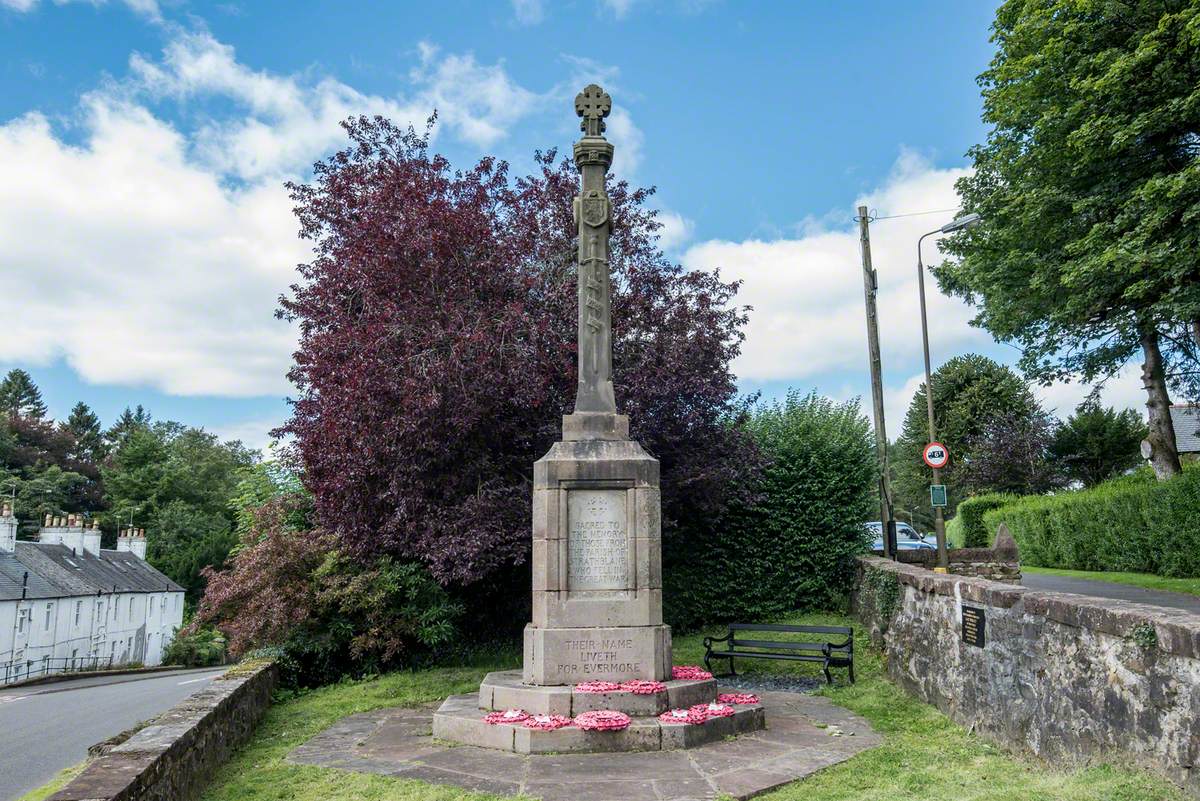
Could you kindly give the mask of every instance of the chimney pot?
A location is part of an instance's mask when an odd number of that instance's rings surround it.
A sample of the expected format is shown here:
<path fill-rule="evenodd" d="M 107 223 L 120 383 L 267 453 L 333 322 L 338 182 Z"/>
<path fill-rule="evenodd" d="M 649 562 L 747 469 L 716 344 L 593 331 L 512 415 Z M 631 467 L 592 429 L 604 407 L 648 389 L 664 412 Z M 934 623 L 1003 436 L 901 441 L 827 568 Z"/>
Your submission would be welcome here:
<path fill-rule="evenodd" d="M 46 514 L 44 520 L 43 527 L 50 527 L 52 524 L 52 517 L 50 514 Z"/>

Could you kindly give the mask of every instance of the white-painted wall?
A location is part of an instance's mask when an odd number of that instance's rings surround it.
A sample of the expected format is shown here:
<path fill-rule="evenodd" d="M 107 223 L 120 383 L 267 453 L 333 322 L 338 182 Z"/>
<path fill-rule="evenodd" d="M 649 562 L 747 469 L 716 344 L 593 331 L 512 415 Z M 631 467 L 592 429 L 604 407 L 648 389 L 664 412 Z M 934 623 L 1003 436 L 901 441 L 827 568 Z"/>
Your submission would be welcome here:
<path fill-rule="evenodd" d="M 149 666 L 161 664 L 163 653 L 182 624 L 183 592 L 156 592 L 152 593 L 115 593 L 57 598 L 0 601 L 0 665 L 18 660 L 37 663 L 46 660 L 112 656 L 114 665 L 136 662 Z M 0 666 L 0 685 L 5 681 L 4 670 Z M 59 662 L 47 662 L 57 671 Z M 21 626 L 19 616 L 25 620 Z"/>

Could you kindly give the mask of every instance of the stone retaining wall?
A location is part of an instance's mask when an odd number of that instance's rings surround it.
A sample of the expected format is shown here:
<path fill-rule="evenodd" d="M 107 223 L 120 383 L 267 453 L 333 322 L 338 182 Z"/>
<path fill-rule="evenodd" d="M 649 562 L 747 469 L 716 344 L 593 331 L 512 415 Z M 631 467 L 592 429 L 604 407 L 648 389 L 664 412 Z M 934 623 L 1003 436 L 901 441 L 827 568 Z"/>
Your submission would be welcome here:
<path fill-rule="evenodd" d="M 897 684 L 979 734 L 1004 745 L 1015 746 L 1055 763 L 1097 760 L 1141 765 L 1168 777 L 1197 798 L 1200 793 L 1200 617 L 1183 611 L 1122 601 L 1040 591 L 983 579 L 933 573 L 923 568 L 872 557 L 862 557 L 854 597 L 855 613 L 885 651 L 888 674 Z M 962 606 L 983 610 L 983 647 L 963 642 Z"/>
<path fill-rule="evenodd" d="M 1021 578 L 1019 559 L 1015 552 L 1010 553 L 991 548 L 962 548 L 948 550 L 948 569 L 950 573 L 961 576 L 976 577 L 1019 585 Z M 902 550 L 897 552 L 898 560 L 902 563 L 919 566 L 932 570 L 937 562 L 936 550 L 922 549 L 920 550 Z"/>
<path fill-rule="evenodd" d="M 49 801 L 182 801 L 198 797 L 215 768 L 227 760 L 236 748 L 246 742 L 269 704 L 271 693 L 277 683 L 277 669 L 273 663 L 260 662 L 236 666 L 93 761 L 68 785 L 50 797 Z"/>

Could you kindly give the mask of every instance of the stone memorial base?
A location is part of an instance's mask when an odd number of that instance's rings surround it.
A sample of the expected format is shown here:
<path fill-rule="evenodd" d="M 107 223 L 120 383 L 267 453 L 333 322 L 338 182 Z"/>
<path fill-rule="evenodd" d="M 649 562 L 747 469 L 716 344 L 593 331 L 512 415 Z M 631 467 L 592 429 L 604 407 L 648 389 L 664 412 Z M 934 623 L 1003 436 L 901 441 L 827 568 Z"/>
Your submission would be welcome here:
<path fill-rule="evenodd" d="M 724 737 L 688 750 L 660 749 L 609 753 L 516 753 L 509 747 L 481 748 L 448 744 L 432 737 L 433 709 L 382 709 L 346 717 L 293 750 L 286 758 L 289 763 L 420 781 L 476 791 L 548 801 L 581 801 L 615 799 L 630 801 L 745 799 L 828 767 L 878 744 L 882 738 L 861 718 L 832 704 L 827 698 L 787 693 L 760 693 L 769 721 L 767 728 L 734 738 Z M 483 716 L 473 695 L 459 699 L 472 718 Z M 513 726 L 492 726 L 500 740 L 517 736 Z M 597 739 L 621 732 L 592 734 Z M 693 725 L 703 733 L 717 731 Z"/>
<path fill-rule="evenodd" d="M 433 736 L 438 739 L 525 754 L 670 750 L 694 747 L 740 734 L 758 731 L 765 727 L 765 712 L 760 704 L 734 705 L 734 715 L 710 719 L 700 724 L 662 722 L 657 716 L 664 712 L 717 701 L 716 680 L 669 680 L 663 691 L 644 695 L 629 692 L 581 693 L 568 686 L 534 686 L 523 684 L 519 670 L 488 673 L 477 694 L 449 697 L 433 715 Z M 622 712 L 633 718 L 629 728 L 618 731 L 585 731 L 573 725 L 546 732 L 517 725 L 485 723 L 486 712 L 521 709 L 531 714 L 548 714 L 573 717 L 587 711 L 610 710 Z"/>

